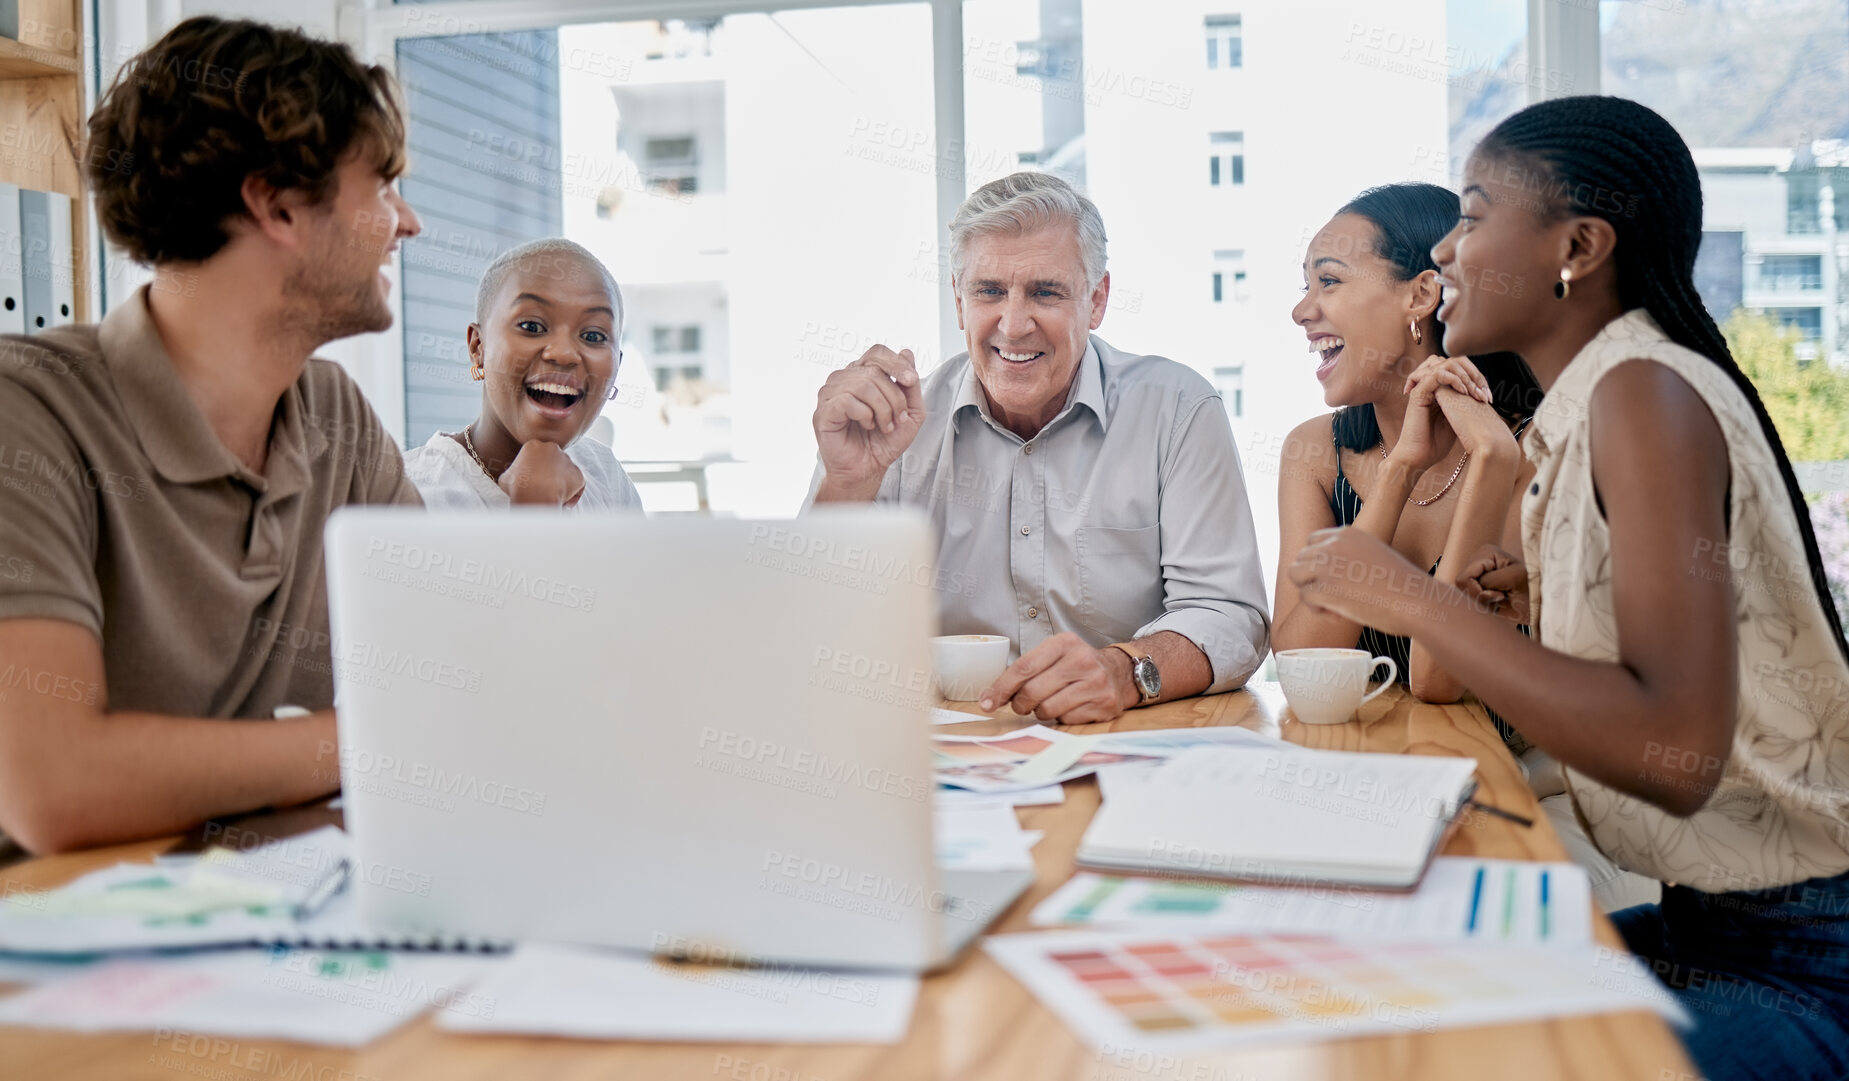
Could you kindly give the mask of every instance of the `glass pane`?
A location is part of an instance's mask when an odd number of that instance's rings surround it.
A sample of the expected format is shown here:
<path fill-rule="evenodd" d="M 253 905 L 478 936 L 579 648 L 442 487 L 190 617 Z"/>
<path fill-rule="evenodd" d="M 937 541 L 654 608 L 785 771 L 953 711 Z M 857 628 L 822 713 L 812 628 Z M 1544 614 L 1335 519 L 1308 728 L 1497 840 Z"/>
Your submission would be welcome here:
<path fill-rule="evenodd" d="M 1528 104 L 1530 74 L 1527 64 L 1527 0 L 1449 0 L 1446 6 L 1446 40 L 1441 62 L 1432 67 L 1446 79 L 1450 127 L 1448 153 L 1418 154 L 1419 179 L 1456 188 L 1470 150 L 1497 123 Z"/>
<path fill-rule="evenodd" d="M 1771 10 L 1756 5 L 1607 3 L 1600 5 L 1603 90 L 1643 102 L 1666 117 L 1688 142 L 1702 177 L 1704 234 L 1697 264 L 1697 287 L 1710 312 L 1727 330 L 1738 361 L 1760 383 L 1769 414 L 1794 462 L 1842 460 L 1841 432 L 1849 431 L 1849 407 L 1827 389 L 1830 376 L 1800 369 L 1822 363 L 1842 372 L 1849 361 L 1849 250 L 1840 242 L 1849 227 L 1849 92 L 1849 25 L 1837 0 L 1787 0 Z M 1841 610 L 1849 611 L 1849 493 L 1838 491 L 1813 497 L 1811 514 L 1832 591 Z M 1799 477 L 1841 478 L 1841 467 L 1800 468 Z M 1793 386 L 1814 388 L 1801 397 L 1790 393 Z"/>
<path fill-rule="evenodd" d="M 1826 354 L 1838 365 L 1849 364 L 1844 258 L 1837 254 L 1839 233 L 1849 232 L 1849 141 L 1821 136 L 1849 132 L 1849 25 L 1837 0 L 1790 0 L 1779 5 L 1775 19 L 1748 7 L 1703 3 L 1681 5 L 1607 2 L 1600 7 L 1603 91 L 1641 101 L 1666 117 L 1687 140 L 1702 174 L 1704 198 L 1701 296 L 1715 319 L 1725 323 L 1741 309 L 1761 311 L 1800 333 L 1803 355 Z"/>
<path fill-rule="evenodd" d="M 626 461 L 724 462 L 729 482 L 709 486 L 716 513 L 794 513 L 805 491 L 815 452 L 809 417 L 822 380 L 878 342 L 915 349 L 926 364 L 937 358 L 935 163 L 929 7 L 907 4 L 562 27 L 559 34 L 564 232 L 599 254 L 622 285 L 632 327 L 616 400 L 607 407 L 618 455 Z"/>
<path fill-rule="evenodd" d="M 481 385 L 471 380 L 465 334 L 475 315 L 477 284 L 481 273 L 497 255 L 526 241 L 561 232 L 557 38 L 551 30 L 402 40 L 397 44 L 397 69 L 408 107 L 409 169 L 400 190 L 422 219 L 423 233 L 403 246 L 403 317 L 406 435 L 409 446 L 421 445 L 436 431 L 457 431 L 480 414 Z"/>
<path fill-rule="evenodd" d="M 1300 328 L 1291 323 L 1306 242 L 1339 206 L 1367 187 L 1411 178 L 1447 182 L 1450 139 L 1449 80 L 1467 73 L 1447 53 L 1447 10 L 1466 4 L 1345 4 L 1338 19 L 1324 5 L 1088 3 L 1077 0 L 969 0 L 964 5 L 964 81 L 970 186 L 1023 166 L 1055 171 L 1078 184 L 1099 206 L 1109 237 L 1110 301 L 1097 335 L 1118 348 L 1170 357 L 1212 379 L 1214 368 L 1244 365 L 1243 382 L 1229 398 L 1251 407 L 1233 419 L 1268 576 L 1276 556 L 1276 479 L 1283 436 L 1299 422 L 1326 410 Z M 1505 7 L 1516 13 L 1518 27 L 1483 66 L 1492 70 L 1520 36 L 1527 0 L 1493 0 L 1470 7 Z M 1217 69 L 1203 57 L 1203 36 L 1216 40 Z M 1219 251 L 1244 252 L 1240 266 L 1218 264 Z M 1242 141 L 1216 144 L 1213 136 L 1234 134 Z M 1210 283 L 1220 273 L 1219 301 Z"/>

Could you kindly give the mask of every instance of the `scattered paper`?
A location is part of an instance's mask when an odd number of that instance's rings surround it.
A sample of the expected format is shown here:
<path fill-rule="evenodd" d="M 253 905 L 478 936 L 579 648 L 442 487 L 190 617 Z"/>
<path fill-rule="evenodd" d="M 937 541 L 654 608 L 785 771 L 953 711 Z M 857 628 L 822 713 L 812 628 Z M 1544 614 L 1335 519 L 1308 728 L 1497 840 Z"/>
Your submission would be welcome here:
<path fill-rule="evenodd" d="M 1287 750 L 1291 746 L 1242 728 L 1228 726 L 1144 731 L 1077 736 L 1037 725 L 996 736 L 934 736 L 935 775 L 939 783 L 985 793 L 1004 793 L 1041 787 L 1085 776 L 1104 766 L 1163 760 L 1197 746 L 1233 746 Z"/>
<path fill-rule="evenodd" d="M 1279 932 L 1388 939 L 1437 939 L 1586 947 L 1592 943 L 1592 900 L 1585 870 L 1573 864 L 1440 857 L 1434 861 L 1417 890 L 1410 893 L 1381 893 L 1340 886 L 1298 888 L 1245 885 L 1143 877 L 1127 878 L 1080 872 L 1034 909 L 1031 919 L 1035 926 L 1069 925 L 1133 927 L 1188 932 Z"/>
<path fill-rule="evenodd" d="M 1681 1025 L 1689 1022 L 1680 1004 L 1648 980 L 1622 951 L 1585 947 L 1566 949 L 1421 941 L 1334 940 L 1258 935 L 1193 936 L 1158 932 L 1085 932 L 1009 934 L 985 939 L 985 950 L 1027 987 L 1081 1039 L 1097 1047 L 1180 1054 L 1384 1033 L 1418 1032 L 1648 1008 Z"/>
<path fill-rule="evenodd" d="M 937 865 L 942 869 L 996 871 L 1033 870 L 1032 848 L 1043 834 L 1021 830 L 1012 807 L 1000 802 L 954 808 L 938 808 L 934 815 L 934 833 Z"/>
<path fill-rule="evenodd" d="M 217 849 L 184 860 L 168 859 L 152 864 L 120 864 L 85 875 L 56 890 L 17 892 L 0 902 L 0 951 L 45 955 L 84 955 L 122 951 L 228 945 L 295 945 L 337 948 L 483 949 L 497 945 L 452 938 L 379 932 L 361 921 L 353 888 L 344 888 L 308 919 L 296 919 L 296 906 L 342 862 L 352 859 L 349 838 L 339 827 L 329 826 L 242 852 Z"/>
<path fill-rule="evenodd" d="M 337 952 L 279 948 L 230 950 L 174 956 L 111 960 L 0 1000 L 0 1024 L 64 1029 L 87 1032 L 162 1029 L 230 1037 L 288 1040 L 353 1047 L 367 1044 L 432 1007 L 452 1016 L 492 1015 L 496 1004 L 468 989 L 476 976 L 500 960 L 479 956 L 408 955 L 373 951 Z"/>
<path fill-rule="evenodd" d="M 33 985 L 53 982 L 86 972 L 98 962 L 97 956 L 78 955 L 49 958 L 0 955 L 0 984 L 14 984 Z"/>
<path fill-rule="evenodd" d="M 935 706 L 930 713 L 930 717 L 932 725 L 939 725 L 972 722 L 991 719 L 985 714 L 973 714 Z"/>
<path fill-rule="evenodd" d="M 1096 770 L 1096 777 L 1101 800 L 1108 801 L 1131 790 L 1146 784 L 1156 776 L 1162 764 L 1161 760 L 1104 766 Z"/>
<path fill-rule="evenodd" d="M 495 1007 L 491 1014 L 443 1013 L 437 1025 L 451 1031 L 513 1033 L 591 1038 L 669 1041 L 892 1043 L 902 1038 L 908 1026 L 919 984 L 918 976 L 784 967 L 732 967 L 683 964 L 632 953 L 528 942 L 477 989 Z"/>
<path fill-rule="evenodd" d="M 1053 784 L 1041 787 L 996 793 L 977 792 L 955 787 L 939 786 L 934 793 L 935 806 L 943 807 L 975 806 L 997 804 L 1013 807 L 1032 807 L 1058 805 L 1065 801 L 1063 785 Z"/>

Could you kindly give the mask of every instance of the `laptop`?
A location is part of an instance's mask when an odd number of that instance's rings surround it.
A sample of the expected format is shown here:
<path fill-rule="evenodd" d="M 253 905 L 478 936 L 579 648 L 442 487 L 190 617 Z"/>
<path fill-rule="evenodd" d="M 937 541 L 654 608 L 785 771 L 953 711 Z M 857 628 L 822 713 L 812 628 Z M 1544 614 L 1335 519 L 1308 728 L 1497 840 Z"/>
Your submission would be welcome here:
<path fill-rule="evenodd" d="M 630 948 L 695 959 L 926 971 L 949 962 L 1032 883 L 1032 872 L 941 871 L 935 864 L 928 709 L 935 704 L 929 658 L 938 574 L 924 517 L 874 508 L 825 509 L 793 521 L 625 517 L 528 510 L 492 515 L 370 507 L 337 512 L 326 537 L 344 810 L 355 853 L 352 882 L 363 919 L 382 930 L 481 940 L 543 940 Z"/>

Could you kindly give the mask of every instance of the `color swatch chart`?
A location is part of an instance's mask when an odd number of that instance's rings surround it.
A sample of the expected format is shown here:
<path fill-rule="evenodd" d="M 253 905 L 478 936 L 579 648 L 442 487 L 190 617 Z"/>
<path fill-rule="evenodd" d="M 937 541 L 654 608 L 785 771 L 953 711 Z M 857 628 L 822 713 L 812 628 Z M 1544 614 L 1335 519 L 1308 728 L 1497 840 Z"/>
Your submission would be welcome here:
<path fill-rule="evenodd" d="M 1198 934 L 1206 932 L 1262 932 L 1586 946 L 1592 942 L 1592 897 L 1586 872 L 1574 864 L 1441 857 L 1434 860 L 1419 888 L 1409 893 L 1383 893 L 1342 886 L 1290 887 L 1078 873 L 1035 908 L 1031 920 L 1036 925 L 1128 926 Z"/>
<path fill-rule="evenodd" d="M 1255 1045 L 1492 1024 L 1556 1016 L 1650 1008 L 1678 1021 L 1682 1011 L 1656 984 L 1610 951 L 1411 941 L 1382 942 L 1271 935 L 1199 936 L 1090 931 L 994 936 L 984 947 L 1080 1037 L 1092 1044 L 1186 1053 Z"/>

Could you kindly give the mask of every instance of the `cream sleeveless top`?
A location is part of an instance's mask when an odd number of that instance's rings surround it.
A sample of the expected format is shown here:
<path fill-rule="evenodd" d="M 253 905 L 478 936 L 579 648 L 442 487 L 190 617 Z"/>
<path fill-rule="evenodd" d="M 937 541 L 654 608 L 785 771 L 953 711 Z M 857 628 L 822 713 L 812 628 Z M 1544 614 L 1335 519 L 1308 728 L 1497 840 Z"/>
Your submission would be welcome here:
<path fill-rule="evenodd" d="M 1772 451 L 1746 398 L 1714 362 L 1669 340 L 1647 311 L 1637 308 L 1608 324 L 1572 361 L 1546 395 L 1522 444 L 1537 473 L 1522 505 L 1523 546 L 1529 574 L 1533 624 L 1544 646 L 1588 659 L 1615 661 L 1619 655 L 1611 582 L 1609 529 L 1596 504 L 1591 470 L 1589 402 L 1604 374 L 1630 359 L 1646 359 L 1668 366 L 1700 395 L 1722 428 L 1730 460 L 1730 526 L 1727 544 L 1698 545 L 1689 572 L 1732 583 L 1738 635 L 1739 704 L 1731 757 L 1708 804 L 1684 820 L 1569 769 L 1565 774 L 1577 809 L 1597 846 L 1622 867 L 1707 892 L 1762 889 L 1849 871 L 1849 671 L 1816 592 L 1792 506 Z M 1711 768 L 1680 749 L 1649 747 L 1641 770 L 1693 781 Z"/>

